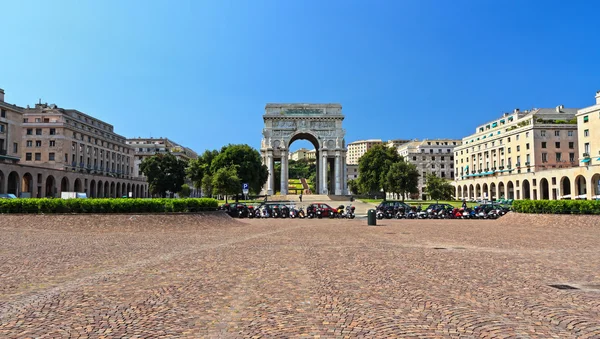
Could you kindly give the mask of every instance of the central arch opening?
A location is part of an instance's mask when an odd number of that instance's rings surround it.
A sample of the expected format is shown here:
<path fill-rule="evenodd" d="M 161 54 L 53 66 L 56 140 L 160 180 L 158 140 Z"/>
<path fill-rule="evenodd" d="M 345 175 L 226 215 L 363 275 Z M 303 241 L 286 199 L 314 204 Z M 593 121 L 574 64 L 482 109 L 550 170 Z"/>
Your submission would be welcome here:
<path fill-rule="evenodd" d="M 310 133 L 298 133 L 291 138 L 287 146 L 288 151 L 287 176 L 288 180 L 287 185 L 287 190 L 288 194 L 296 195 L 303 194 L 316 194 L 319 186 L 320 178 L 317 176 L 319 163 L 316 159 L 319 159 L 319 142 L 317 137 Z M 283 183 L 281 180 L 281 162 L 275 164 L 276 170 L 276 189 L 280 190 Z"/>

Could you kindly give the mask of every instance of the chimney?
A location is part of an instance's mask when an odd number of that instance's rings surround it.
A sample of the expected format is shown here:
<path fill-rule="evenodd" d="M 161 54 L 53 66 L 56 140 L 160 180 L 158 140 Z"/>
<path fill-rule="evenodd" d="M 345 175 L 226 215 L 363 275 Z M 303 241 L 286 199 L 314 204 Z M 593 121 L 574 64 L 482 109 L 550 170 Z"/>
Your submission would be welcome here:
<path fill-rule="evenodd" d="M 513 112 L 515 114 L 520 112 L 520 109 L 519 108 L 515 108 Z"/>
<path fill-rule="evenodd" d="M 596 94 L 595 99 L 596 97 L 596 104 L 600 104 L 600 91 L 597 91 Z M 3 93 L 3 92 L 4 91 L 0 90 L 0 93 L 2 93 L 2 94 L 0 94 L 3 98 Z"/>
<path fill-rule="evenodd" d="M 561 113 L 564 107 L 564 105 L 560 105 L 556 107 L 556 111 L 557 113 Z"/>
<path fill-rule="evenodd" d="M 0 88 L 0 101 L 4 102 L 4 97 L 5 93 L 3 89 Z M 597 97 L 598 99 L 598 96 Z"/>

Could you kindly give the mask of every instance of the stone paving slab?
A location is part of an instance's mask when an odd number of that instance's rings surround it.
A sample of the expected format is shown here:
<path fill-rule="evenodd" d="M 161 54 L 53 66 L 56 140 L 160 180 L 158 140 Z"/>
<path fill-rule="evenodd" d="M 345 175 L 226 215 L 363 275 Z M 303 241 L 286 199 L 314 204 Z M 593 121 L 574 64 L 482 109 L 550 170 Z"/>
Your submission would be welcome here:
<path fill-rule="evenodd" d="M 600 218 L 594 217 L 508 215 L 496 221 L 456 220 L 381 220 L 378 227 L 366 227 L 366 220 L 236 220 L 216 215 L 116 216 L 0 216 L 0 338 L 388 338 L 600 338 Z M 579 289 L 557 290 L 550 284 L 568 284 Z"/>

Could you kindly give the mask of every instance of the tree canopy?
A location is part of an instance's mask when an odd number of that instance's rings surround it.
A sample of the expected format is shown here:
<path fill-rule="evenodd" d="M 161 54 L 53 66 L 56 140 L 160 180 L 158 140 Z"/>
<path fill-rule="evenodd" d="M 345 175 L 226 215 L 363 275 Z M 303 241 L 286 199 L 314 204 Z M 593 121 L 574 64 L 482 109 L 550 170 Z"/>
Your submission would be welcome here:
<path fill-rule="evenodd" d="M 383 189 L 383 193 L 390 192 L 387 177 L 388 173 L 392 164 L 398 162 L 402 161 L 402 157 L 398 153 L 396 148 L 392 148 L 381 145 L 375 145 L 359 158 L 359 171 L 360 175 L 359 180 L 359 184 L 360 192 L 365 194 L 376 193 Z"/>
<path fill-rule="evenodd" d="M 212 186 L 214 194 L 220 194 L 224 195 L 227 201 L 227 195 L 230 195 L 238 193 L 240 189 L 241 183 L 240 179 L 237 174 L 237 170 L 235 166 L 229 166 L 217 169 L 216 171 L 212 176 Z"/>
<path fill-rule="evenodd" d="M 454 188 L 448 180 L 438 177 L 434 174 L 428 174 L 426 178 L 426 192 L 430 197 L 432 199 L 437 201 L 442 200 L 447 200 L 451 199 L 454 194 Z"/>
<path fill-rule="evenodd" d="M 184 182 L 186 175 L 187 162 L 181 159 L 177 159 L 172 153 L 158 153 L 143 160 L 140 166 L 140 169 L 147 178 L 149 185 L 149 191 L 153 194 L 157 194 L 162 197 L 166 197 L 168 191 L 172 194 L 179 192 Z"/>
<path fill-rule="evenodd" d="M 236 145 L 231 144 L 223 147 L 220 153 L 212 160 L 210 167 L 214 177 L 219 169 L 233 167 L 237 172 L 237 176 L 240 180 L 240 184 L 238 188 L 234 193 L 241 193 L 242 190 L 241 183 L 248 183 L 251 192 L 255 193 L 259 193 L 266 182 L 268 178 L 268 171 L 267 166 L 263 165 L 259 152 L 246 144 Z M 213 177 L 213 187 L 214 185 L 214 179 Z"/>
<path fill-rule="evenodd" d="M 406 195 L 413 193 L 418 193 L 418 179 L 420 175 L 416 166 L 408 162 L 400 161 L 392 164 L 386 176 L 387 186 L 388 191 L 401 195 L 403 202 Z"/>
<path fill-rule="evenodd" d="M 212 174 L 211 169 L 211 165 L 213 160 L 220 152 L 216 150 L 211 151 L 207 150 L 196 159 L 190 161 L 187 170 L 186 168 L 186 173 L 193 183 L 194 187 L 198 188 L 202 188 L 202 181 L 204 176 L 209 176 Z"/>

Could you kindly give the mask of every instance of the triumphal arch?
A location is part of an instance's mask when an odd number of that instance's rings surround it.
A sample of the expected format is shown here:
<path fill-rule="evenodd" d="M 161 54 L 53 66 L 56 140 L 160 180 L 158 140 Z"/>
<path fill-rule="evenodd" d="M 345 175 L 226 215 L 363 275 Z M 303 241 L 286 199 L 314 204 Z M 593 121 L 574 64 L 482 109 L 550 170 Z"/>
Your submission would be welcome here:
<path fill-rule="evenodd" d="M 315 186 L 318 194 L 347 195 L 347 187 L 345 131 L 342 127 L 343 117 L 341 104 L 278 104 L 272 103 L 265 106 L 263 137 L 261 145 L 262 162 L 269 168 L 269 176 L 264 192 L 269 195 L 274 194 L 274 161 L 281 161 L 281 195 L 288 195 L 288 162 L 290 145 L 297 140 L 307 140 L 314 145 L 316 153 L 316 165 L 317 173 Z"/>

